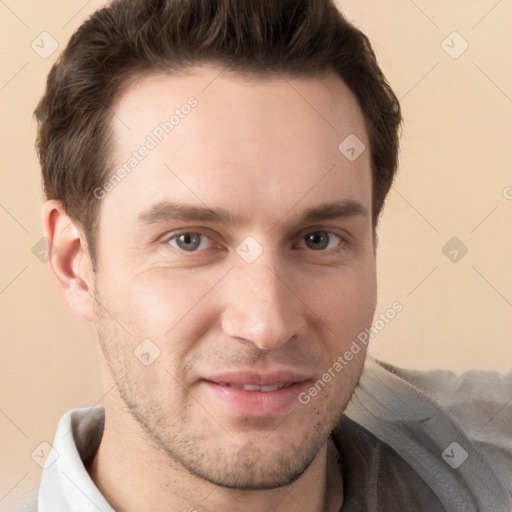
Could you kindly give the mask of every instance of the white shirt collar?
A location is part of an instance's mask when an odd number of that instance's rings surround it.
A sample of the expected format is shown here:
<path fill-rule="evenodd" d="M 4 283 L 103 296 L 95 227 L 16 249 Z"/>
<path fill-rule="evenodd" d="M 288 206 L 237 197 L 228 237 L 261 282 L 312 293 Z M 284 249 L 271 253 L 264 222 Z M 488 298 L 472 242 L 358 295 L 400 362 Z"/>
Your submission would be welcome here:
<path fill-rule="evenodd" d="M 87 449 L 95 452 L 102 434 L 104 422 L 104 406 L 96 406 L 69 411 L 61 419 L 58 426 L 52 450 L 48 457 L 42 476 L 38 499 L 38 512 L 53 512 L 57 510 L 64 510 L 72 512 L 115 512 L 91 479 L 84 465 L 82 458 L 86 458 L 87 453 L 79 453 L 78 449 Z"/>

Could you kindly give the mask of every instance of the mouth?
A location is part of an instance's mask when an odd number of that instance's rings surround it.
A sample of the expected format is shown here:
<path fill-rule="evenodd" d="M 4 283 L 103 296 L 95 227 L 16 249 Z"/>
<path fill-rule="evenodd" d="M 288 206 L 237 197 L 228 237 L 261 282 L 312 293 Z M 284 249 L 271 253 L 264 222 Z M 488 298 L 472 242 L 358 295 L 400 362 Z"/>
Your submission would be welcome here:
<path fill-rule="evenodd" d="M 217 409 L 219 413 L 238 417 L 242 416 L 265 417 L 270 417 L 290 412 L 295 407 L 299 407 L 298 395 L 307 388 L 310 379 L 301 374 L 288 371 L 263 374 L 251 372 L 241 372 L 212 376 L 200 381 L 201 387 L 207 395 L 208 403 Z"/>
<path fill-rule="evenodd" d="M 252 384 L 245 384 L 225 382 L 212 382 L 216 385 L 235 388 L 250 392 L 261 392 L 265 393 L 275 391 L 281 389 L 290 387 L 293 383 L 289 382 L 283 383 L 279 383 L 268 385 L 261 386 Z"/>

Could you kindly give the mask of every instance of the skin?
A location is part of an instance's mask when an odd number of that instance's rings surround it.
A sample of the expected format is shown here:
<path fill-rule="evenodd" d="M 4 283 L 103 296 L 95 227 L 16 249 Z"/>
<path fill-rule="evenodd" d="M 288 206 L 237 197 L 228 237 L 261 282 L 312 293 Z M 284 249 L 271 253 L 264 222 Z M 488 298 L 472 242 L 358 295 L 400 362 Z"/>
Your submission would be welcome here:
<path fill-rule="evenodd" d="M 106 418 L 103 439 L 89 471 L 95 483 L 116 510 L 293 511 L 324 511 L 332 495 L 326 471 L 327 437 L 346 406 L 358 382 L 366 355 L 363 349 L 307 406 L 296 400 L 286 410 L 264 415 L 235 413 L 231 406 L 213 398 L 202 378 L 221 372 L 292 370 L 304 376 L 309 386 L 320 379 L 363 329 L 371 325 L 376 303 L 375 240 L 371 217 L 371 169 L 368 149 L 352 163 L 337 149 L 340 142 L 353 133 L 369 148 L 363 117 L 355 99 L 342 80 L 333 75 L 304 78 L 269 77 L 252 79 L 205 65 L 174 76 L 148 75 L 134 82 L 115 106 L 113 157 L 120 167 L 160 122 L 193 95 L 199 103 L 101 202 L 97 265 L 94 272 L 82 231 L 54 200 L 43 206 L 43 230 L 59 251 L 49 260 L 52 276 L 74 313 L 94 326 L 99 340 Z M 163 200 L 200 208 L 221 208 L 231 214 L 229 220 L 168 218 L 151 224 L 138 221 L 140 214 Z M 301 221 L 306 210 L 344 201 L 355 201 L 368 213 Z M 133 355 L 137 346 L 148 337 L 161 354 L 147 367 Z M 249 235 L 263 251 L 252 263 L 245 262 L 236 249 Z M 181 249 L 176 234 L 203 233 L 196 251 Z M 323 232 L 327 245 L 306 243 L 306 234 Z"/>

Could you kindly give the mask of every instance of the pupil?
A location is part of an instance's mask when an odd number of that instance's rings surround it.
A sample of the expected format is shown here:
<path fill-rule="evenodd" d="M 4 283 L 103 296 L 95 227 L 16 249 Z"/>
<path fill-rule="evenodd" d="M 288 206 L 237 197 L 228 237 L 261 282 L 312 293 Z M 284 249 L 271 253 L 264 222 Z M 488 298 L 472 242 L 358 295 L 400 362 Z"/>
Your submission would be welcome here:
<path fill-rule="evenodd" d="M 178 237 L 178 242 L 181 248 L 185 250 L 193 250 L 197 248 L 199 246 L 200 242 L 199 236 L 194 234 L 183 234 Z"/>
<path fill-rule="evenodd" d="M 327 233 L 323 232 L 315 232 L 317 233 L 312 233 L 306 236 L 306 243 L 309 248 L 318 250 L 324 249 L 328 246 L 329 240 Z"/>

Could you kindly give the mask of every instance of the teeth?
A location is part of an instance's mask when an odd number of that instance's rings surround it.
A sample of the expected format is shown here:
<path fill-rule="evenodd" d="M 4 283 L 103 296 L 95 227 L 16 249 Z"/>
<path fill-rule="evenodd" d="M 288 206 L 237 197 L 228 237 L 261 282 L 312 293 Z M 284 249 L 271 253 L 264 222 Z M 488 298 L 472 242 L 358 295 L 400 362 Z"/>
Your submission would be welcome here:
<path fill-rule="evenodd" d="M 254 385 L 250 385 L 246 384 L 248 385 L 243 385 L 242 388 L 243 389 L 246 391 L 262 391 L 263 388 L 259 387 L 261 386 Z"/>
<path fill-rule="evenodd" d="M 243 384 L 234 383 L 218 382 L 217 384 L 221 386 L 229 387 L 233 387 L 238 389 L 242 389 L 246 391 L 257 392 L 269 392 L 278 390 L 287 387 L 291 386 L 291 383 L 279 383 L 272 385 L 261 386 L 257 385 Z"/>

